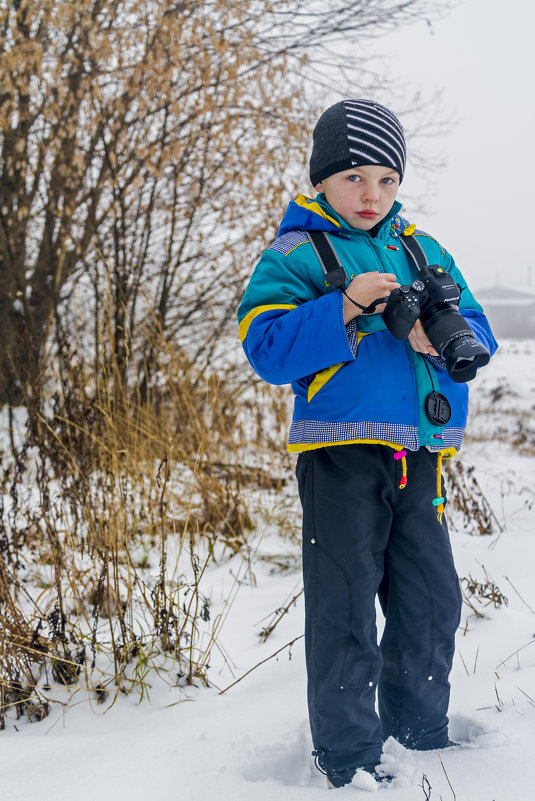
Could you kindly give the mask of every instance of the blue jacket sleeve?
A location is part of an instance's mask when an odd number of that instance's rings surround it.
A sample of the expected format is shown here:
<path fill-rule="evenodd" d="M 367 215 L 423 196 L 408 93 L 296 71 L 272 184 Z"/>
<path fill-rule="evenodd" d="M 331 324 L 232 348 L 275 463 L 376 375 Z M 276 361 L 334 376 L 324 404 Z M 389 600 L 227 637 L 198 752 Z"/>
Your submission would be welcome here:
<path fill-rule="evenodd" d="M 354 359 L 347 337 L 343 319 L 343 296 L 338 290 L 323 295 L 307 272 L 303 258 L 293 259 L 272 251 L 266 251 L 255 270 L 238 311 L 241 341 L 248 360 L 260 377 L 272 384 L 285 384 L 318 372 L 332 365 Z"/>
<path fill-rule="evenodd" d="M 329 366 L 354 359 L 348 341 L 343 320 L 341 293 L 337 291 L 305 303 L 290 310 L 273 309 L 260 312 L 249 325 L 243 345 L 247 358 L 260 377 L 272 384 L 284 384 L 315 373 Z"/>
<path fill-rule="evenodd" d="M 494 337 L 487 319 L 484 313 L 478 309 L 459 309 L 462 315 L 473 331 L 475 339 L 486 347 L 489 351 L 491 358 L 499 346 Z"/>

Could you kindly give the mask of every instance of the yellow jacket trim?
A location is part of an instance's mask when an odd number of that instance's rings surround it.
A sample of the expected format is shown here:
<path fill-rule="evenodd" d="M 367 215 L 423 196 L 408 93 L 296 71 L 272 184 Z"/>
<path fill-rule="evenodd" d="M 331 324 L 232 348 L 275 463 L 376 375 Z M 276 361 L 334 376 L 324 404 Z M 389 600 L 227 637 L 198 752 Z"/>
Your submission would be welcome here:
<path fill-rule="evenodd" d="M 308 402 L 310 402 L 315 395 L 334 375 L 346 362 L 342 362 L 331 366 L 317 373 L 308 388 Z M 357 332 L 357 348 L 362 337 L 369 335 L 369 332 Z"/>
<path fill-rule="evenodd" d="M 354 444 L 375 444 L 387 446 L 397 451 L 405 450 L 405 446 L 387 441 L 376 439 L 354 439 L 341 441 L 309 443 L 298 444 L 294 443 L 288 445 L 288 452 L 302 452 L 332 446 Z M 453 446 L 439 451 L 443 458 L 451 458 L 456 455 L 457 451 Z"/>
<path fill-rule="evenodd" d="M 331 366 L 317 373 L 315 377 L 308 388 L 308 402 L 310 402 L 315 395 L 346 362 L 342 362 Z"/>
<path fill-rule="evenodd" d="M 309 198 L 303 194 L 301 194 L 296 197 L 294 202 L 298 205 L 311 211 L 334 224 L 340 229 L 341 224 L 335 219 L 327 214 L 316 201 Z"/>
<path fill-rule="evenodd" d="M 307 243 L 305 242 L 300 242 L 292 248 L 290 250 L 286 251 L 284 255 L 287 256 L 299 247 Z"/>
<path fill-rule="evenodd" d="M 285 310 L 292 310 L 296 308 L 296 304 L 273 304 L 271 305 L 265 305 L 254 308 L 245 316 L 239 325 L 239 333 L 240 341 L 243 343 L 247 335 L 248 329 L 255 317 L 267 311 L 280 309 Z"/>
<path fill-rule="evenodd" d="M 302 452 L 331 446 L 355 444 L 374 444 L 387 446 L 397 451 L 405 450 L 405 446 L 394 443 L 377 439 L 358 439 L 330 442 L 321 442 L 297 444 L 288 444 L 288 452 Z"/>

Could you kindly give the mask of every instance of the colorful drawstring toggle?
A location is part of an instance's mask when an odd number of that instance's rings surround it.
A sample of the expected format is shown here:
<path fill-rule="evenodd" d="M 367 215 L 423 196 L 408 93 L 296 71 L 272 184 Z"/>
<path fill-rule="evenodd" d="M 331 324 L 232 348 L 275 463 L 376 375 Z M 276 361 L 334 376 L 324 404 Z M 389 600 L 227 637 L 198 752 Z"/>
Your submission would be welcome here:
<path fill-rule="evenodd" d="M 403 489 L 407 484 L 407 466 L 406 461 L 407 451 L 403 449 L 398 451 L 394 452 L 393 457 L 396 460 L 401 460 L 402 464 L 402 476 L 399 485 L 399 489 Z"/>
<path fill-rule="evenodd" d="M 443 454 L 440 452 L 438 453 L 437 468 L 437 497 L 432 501 L 437 510 L 437 518 L 439 523 L 442 523 L 442 519 L 444 511 L 444 498 L 441 494 L 441 470 Z"/>

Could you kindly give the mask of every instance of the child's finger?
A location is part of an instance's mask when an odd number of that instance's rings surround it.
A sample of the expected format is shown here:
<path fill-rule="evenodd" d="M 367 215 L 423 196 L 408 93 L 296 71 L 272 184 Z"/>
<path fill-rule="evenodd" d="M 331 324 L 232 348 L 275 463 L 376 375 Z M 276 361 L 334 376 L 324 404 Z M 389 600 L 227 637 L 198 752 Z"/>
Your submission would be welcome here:
<path fill-rule="evenodd" d="M 408 338 L 412 348 L 417 352 L 433 356 L 437 356 L 439 355 L 427 336 L 419 320 L 418 319 L 410 333 Z"/>

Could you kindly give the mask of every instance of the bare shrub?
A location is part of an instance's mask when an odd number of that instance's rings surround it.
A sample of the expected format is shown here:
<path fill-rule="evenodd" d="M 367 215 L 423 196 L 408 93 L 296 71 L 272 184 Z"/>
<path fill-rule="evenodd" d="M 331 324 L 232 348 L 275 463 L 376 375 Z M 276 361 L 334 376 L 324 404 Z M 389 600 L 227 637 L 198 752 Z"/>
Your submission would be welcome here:
<path fill-rule="evenodd" d="M 464 530 L 471 534 L 485 536 L 500 532 L 502 527 L 496 516 L 475 475 L 475 468 L 470 465 L 466 465 L 459 459 L 452 462 L 446 461 L 446 481 L 448 489 L 448 502 L 452 509 L 460 515 L 461 524 Z"/>
<path fill-rule="evenodd" d="M 508 605 L 508 599 L 502 592 L 498 586 L 488 575 L 483 565 L 484 579 L 482 580 L 474 579 L 470 573 L 467 577 L 461 577 L 460 582 L 463 598 L 465 602 L 472 610 L 476 616 L 480 618 L 484 616 L 480 608 L 492 605 L 496 609 Z"/>

